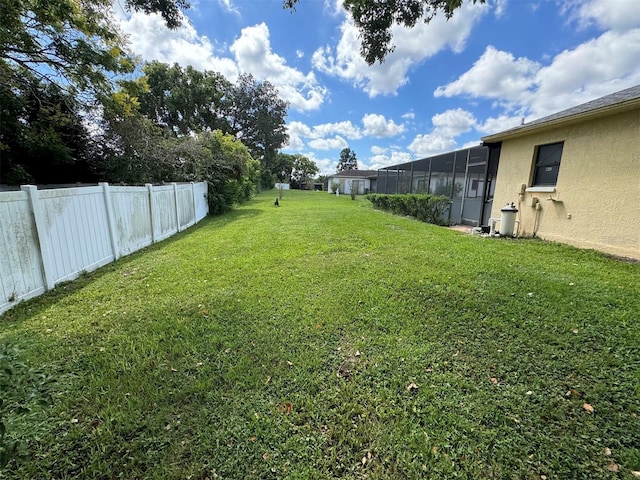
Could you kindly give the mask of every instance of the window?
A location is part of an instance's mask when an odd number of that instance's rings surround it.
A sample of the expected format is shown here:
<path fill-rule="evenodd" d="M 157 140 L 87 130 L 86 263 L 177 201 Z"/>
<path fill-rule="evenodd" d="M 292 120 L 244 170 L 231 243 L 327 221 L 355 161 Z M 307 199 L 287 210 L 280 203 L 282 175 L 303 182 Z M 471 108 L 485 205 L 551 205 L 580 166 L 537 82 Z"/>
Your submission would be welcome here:
<path fill-rule="evenodd" d="M 563 148 L 563 142 L 558 143 L 543 145 L 537 147 L 535 167 L 533 178 L 533 186 L 555 186 L 557 181 L 558 174 Z"/>

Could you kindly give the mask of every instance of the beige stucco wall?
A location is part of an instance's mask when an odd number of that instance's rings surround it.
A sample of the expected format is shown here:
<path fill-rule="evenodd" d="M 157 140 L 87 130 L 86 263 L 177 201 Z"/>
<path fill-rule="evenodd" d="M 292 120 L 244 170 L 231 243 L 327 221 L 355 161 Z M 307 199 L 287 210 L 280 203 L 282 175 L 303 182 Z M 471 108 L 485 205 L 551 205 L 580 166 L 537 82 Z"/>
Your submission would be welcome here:
<path fill-rule="evenodd" d="M 500 209 L 508 202 L 519 204 L 520 236 L 533 236 L 536 212 L 539 216 L 536 237 L 574 245 L 583 248 L 591 248 L 612 254 L 640 259 L 640 109 L 622 113 L 553 129 L 503 141 L 498 170 L 492 217 L 500 217 Z M 555 193 L 526 192 L 520 195 L 522 183 L 530 187 L 534 162 L 535 146 L 560 141 L 564 144 Z M 538 211 L 531 205 L 534 197 L 538 198 L 541 207 Z"/>

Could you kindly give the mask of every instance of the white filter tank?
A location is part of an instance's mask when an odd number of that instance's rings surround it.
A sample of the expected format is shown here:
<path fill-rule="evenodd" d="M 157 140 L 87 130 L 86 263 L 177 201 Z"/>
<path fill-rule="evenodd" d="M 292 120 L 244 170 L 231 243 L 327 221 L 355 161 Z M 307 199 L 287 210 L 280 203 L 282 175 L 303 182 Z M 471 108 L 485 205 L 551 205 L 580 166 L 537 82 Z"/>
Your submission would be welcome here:
<path fill-rule="evenodd" d="M 516 221 L 516 215 L 518 210 L 513 203 L 511 203 L 501 209 L 501 213 L 500 226 L 499 230 L 501 236 L 514 236 L 515 225 Z"/>

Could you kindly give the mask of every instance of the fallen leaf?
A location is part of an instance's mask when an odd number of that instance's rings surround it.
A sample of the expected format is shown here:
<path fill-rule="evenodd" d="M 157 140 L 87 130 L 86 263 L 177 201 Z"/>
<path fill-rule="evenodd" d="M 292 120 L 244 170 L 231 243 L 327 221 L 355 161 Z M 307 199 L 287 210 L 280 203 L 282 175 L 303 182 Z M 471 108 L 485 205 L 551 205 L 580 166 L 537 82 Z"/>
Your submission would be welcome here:
<path fill-rule="evenodd" d="M 170 370 L 173 372 L 178 372 L 178 370 L 172 367 Z"/>
<path fill-rule="evenodd" d="M 362 465 L 365 465 L 367 461 L 367 460 L 366 456 L 362 458 L 361 461 Z"/>
<path fill-rule="evenodd" d="M 432 452 L 434 455 L 437 454 L 438 450 L 438 447 L 437 446 L 433 446 L 432 451 Z"/>
<path fill-rule="evenodd" d="M 494 377 L 491 377 L 490 380 L 491 383 L 495 385 L 499 384 L 498 383 L 498 379 Z"/>
<path fill-rule="evenodd" d="M 611 456 L 612 452 L 611 452 L 610 448 L 605 448 L 604 451 L 604 455 L 607 456 Z"/>
<path fill-rule="evenodd" d="M 226 348 L 228 349 L 225 349 L 224 353 L 227 354 L 229 354 L 231 352 L 231 348 Z"/>
<path fill-rule="evenodd" d="M 418 385 L 413 382 L 411 382 L 406 388 L 408 392 L 413 393 L 417 393 L 419 387 L 418 386 Z"/>
<path fill-rule="evenodd" d="M 289 402 L 285 402 L 284 407 L 285 405 L 285 410 L 286 414 L 290 414 L 292 411 L 292 404 Z"/>
<path fill-rule="evenodd" d="M 585 410 L 590 413 L 594 413 L 594 407 L 591 405 L 587 403 L 584 403 L 583 406 L 584 410 Z"/>
<path fill-rule="evenodd" d="M 271 378 L 271 376 L 267 376 L 266 381 L 265 379 L 265 384 L 268 384 L 270 382 Z"/>
<path fill-rule="evenodd" d="M 355 352 L 355 357 L 359 357 L 361 356 L 361 352 L 359 350 Z"/>
<path fill-rule="evenodd" d="M 268 453 L 264 453 L 262 457 L 265 461 L 267 461 L 271 458 L 270 457 Z"/>
<path fill-rule="evenodd" d="M 619 467 L 618 465 L 614 463 L 611 463 L 607 465 L 607 470 L 611 471 L 612 472 L 617 472 L 619 471 Z"/>
<path fill-rule="evenodd" d="M 631 473 L 635 478 L 639 478 L 640 480 L 640 471 L 631 471 Z"/>
<path fill-rule="evenodd" d="M 204 363 L 202 362 L 198 362 L 196 365 L 196 367 L 200 367 L 204 365 Z"/>
<path fill-rule="evenodd" d="M 288 361 L 286 362 L 288 366 L 293 366 L 293 363 L 290 361 Z"/>
<path fill-rule="evenodd" d="M 249 436 L 249 440 L 250 442 L 254 442 L 256 441 L 256 437 L 255 436 L 251 436 L 250 438 Z"/>
<path fill-rule="evenodd" d="M 579 330 L 578 332 L 578 329 L 574 329 L 571 331 L 575 334 L 578 334 Z"/>
<path fill-rule="evenodd" d="M 545 475 L 541 475 L 541 480 L 547 480 L 547 476 Z"/>

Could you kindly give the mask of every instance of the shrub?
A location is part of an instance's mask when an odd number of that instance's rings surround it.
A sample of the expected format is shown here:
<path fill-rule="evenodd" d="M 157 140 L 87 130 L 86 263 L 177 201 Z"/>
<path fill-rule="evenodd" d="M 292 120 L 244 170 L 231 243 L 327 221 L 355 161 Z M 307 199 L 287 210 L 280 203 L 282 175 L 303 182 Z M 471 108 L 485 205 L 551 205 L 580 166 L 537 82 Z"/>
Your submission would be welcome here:
<path fill-rule="evenodd" d="M 450 204 L 450 199 L 445 196 L 437 196 L 426 194 L 367 194 L 366 198 L 371 202 L 374 208 L 391 212 L 400 215 L 406 215 L 414 217 L 421 221 L 441 225 L 447 225 L 448 221 L 443 217 Z"/>

